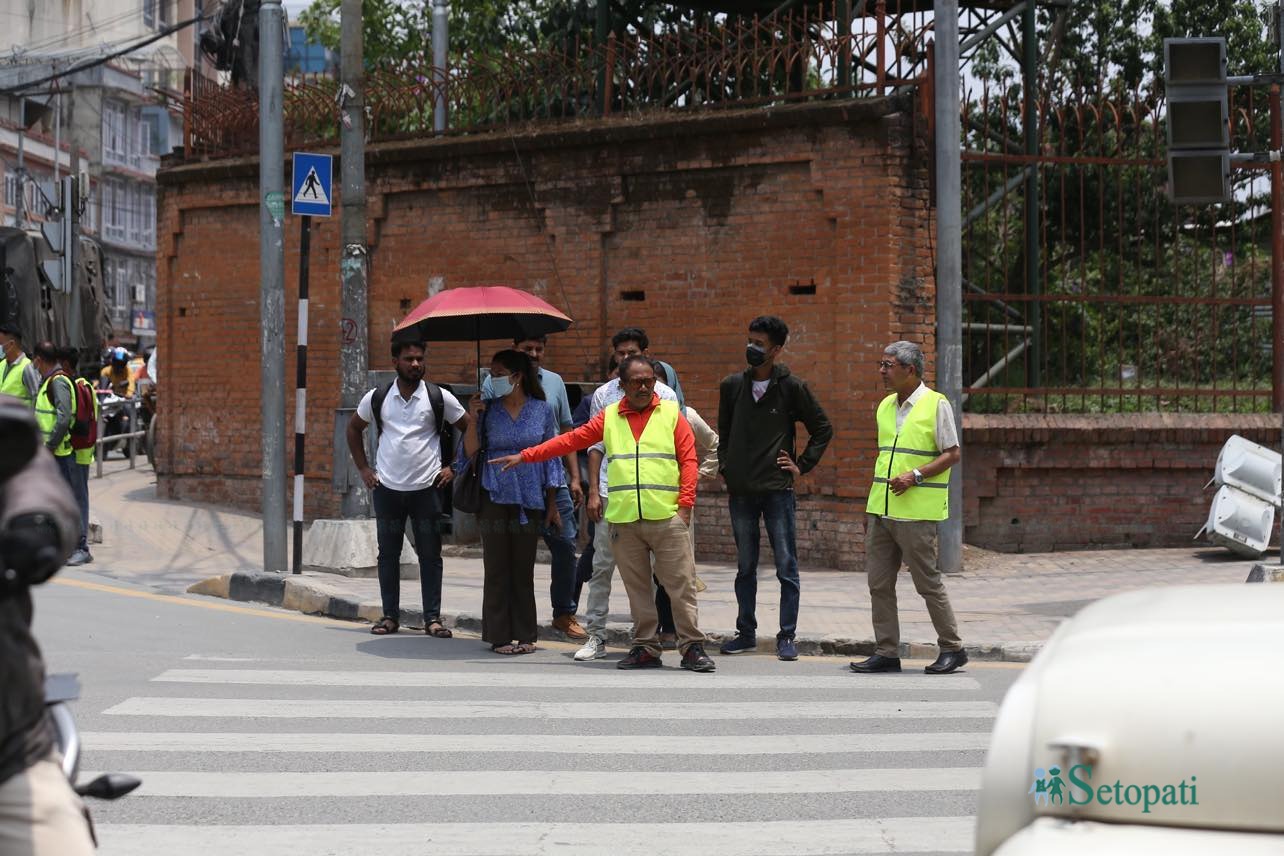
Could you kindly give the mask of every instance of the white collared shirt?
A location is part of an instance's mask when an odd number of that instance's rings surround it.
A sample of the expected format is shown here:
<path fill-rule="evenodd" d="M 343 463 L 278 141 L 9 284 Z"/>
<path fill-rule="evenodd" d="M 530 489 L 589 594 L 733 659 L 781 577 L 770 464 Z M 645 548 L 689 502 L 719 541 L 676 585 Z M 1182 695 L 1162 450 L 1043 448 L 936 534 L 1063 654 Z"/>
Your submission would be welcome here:
<path fill-rule="evenodd" d="M 952 408 L 947 404 L 937 408 L 936 426 L 935 431 L 936 447 L 938 452 L 960 445 Z M 905 420 L 912 408 L 927 393 L 927 387 L 922 382 L 902 403 L 896 406 L 896 428 L 898 435 Z"/>
<path fill-rule="evenodd" d="M 436 428 L 436 422 L 425 384 L 422 380 L 409 399 L 403 397 L 398 384 L 394 382 L 381 407 L 382 431 L 378 440 L 375 468 L 381 484 L 389 489 L 401 491 L 415 491 L 431 486 L 442 468 L 440 444 Z M 449 391 L 442 389 L 445 426 L 451 426 L 465 415 L 465 409 Z M 357 415 L 368 423 L 373 423 L 372 401 L 374 390 L 370 390 L 361 400 L 357 408 Z"/>

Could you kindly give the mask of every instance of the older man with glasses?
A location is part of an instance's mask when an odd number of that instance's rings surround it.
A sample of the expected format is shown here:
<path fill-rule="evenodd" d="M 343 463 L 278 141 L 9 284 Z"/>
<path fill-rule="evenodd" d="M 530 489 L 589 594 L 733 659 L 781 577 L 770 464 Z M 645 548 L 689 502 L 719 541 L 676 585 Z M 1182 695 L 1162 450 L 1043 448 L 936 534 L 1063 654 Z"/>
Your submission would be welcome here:
<path fill-rule="evenodd" d="M 873 483 L 867 503 L 866 566 L 876 644 L 875 655 L 850 666 L 857 673 L 900 672 L 896 581 L 902 563 L 907 564 L 916 589 L 925 601 L 938 638 L 940 657 L 924 670 L 930 674 L 948 674 L 968 662 L 937 563 L 937 527 L 948 515 L 948 485 L 951 468 L 960 461 L 959 439 L 949 400 L 923 383 L 924 357 L 917 344 L 898 340 L 887 347 L 878 368 L 885 387 L 891 391 L 877 408 L 878 450 Z"/>

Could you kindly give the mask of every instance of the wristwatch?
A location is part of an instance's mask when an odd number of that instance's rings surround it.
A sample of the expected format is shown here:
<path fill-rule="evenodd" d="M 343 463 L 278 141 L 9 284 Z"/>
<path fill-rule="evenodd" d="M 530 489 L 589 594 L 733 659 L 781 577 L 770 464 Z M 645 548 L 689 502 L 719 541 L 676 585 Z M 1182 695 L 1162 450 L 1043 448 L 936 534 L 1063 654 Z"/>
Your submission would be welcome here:
<path fill-rule="evenodd" d="M 913 471 L 914 480 L 916 485 L 922 485 L 925 478 L 923 473 L 919 469 L 915 468 Z"/>

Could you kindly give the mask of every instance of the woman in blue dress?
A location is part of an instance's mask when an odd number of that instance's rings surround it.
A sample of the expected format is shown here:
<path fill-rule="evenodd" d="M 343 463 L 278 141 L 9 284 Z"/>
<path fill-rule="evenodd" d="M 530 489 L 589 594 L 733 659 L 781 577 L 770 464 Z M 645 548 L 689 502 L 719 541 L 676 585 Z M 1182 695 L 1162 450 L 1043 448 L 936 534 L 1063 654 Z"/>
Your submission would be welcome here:
<path fill-rule="evenodd" d="M 499 654 L 524 654 L 534 652 L 538 629 L 533 577 L 536 552 L 542 526 L 561 527 L 556 502 L 556 489 L 566 483 L 560 459 L 538 464 L 522 464 L 506 472 L 485 462 L 481 469 L 482 506 L 477 515 L 483 550 L 484 578 L 482 614 L 482 638 Z M 486 401 L 475 395 L 470 407 L 473 417 L 465 434 L 460 463 L 484 446 L 486 460 L 516 453 L 550 439 L 557 434 L 556 422 L 528 355 L 508 348 L 495 354 L 491 366 L 491 385 L 496 397 Z"/>

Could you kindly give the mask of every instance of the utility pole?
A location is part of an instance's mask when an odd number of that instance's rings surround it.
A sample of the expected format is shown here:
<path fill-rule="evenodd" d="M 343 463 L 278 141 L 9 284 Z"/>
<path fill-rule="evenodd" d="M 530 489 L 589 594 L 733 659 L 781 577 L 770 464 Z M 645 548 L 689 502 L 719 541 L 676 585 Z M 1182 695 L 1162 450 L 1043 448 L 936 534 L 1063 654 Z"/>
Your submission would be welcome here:
<path fill-rule="evenodd" d="M 433 70 L 437 85 L 434 109 L 434 132 L 441 133 L 445 131 L 448 123 L 447 106 L 447 98 L 449 27 L 449 9 L 448 0 L 433 0 L 432 34 Z"/>
<path fill-rule="evenodd" d="M 284 183 L 282 40 L 283 18 L 281 0 L 263 0 L 259 10 L 259 33 L 260 185 L 261 369 L 263 568 L 266 573 L 288 571 L 285 451 L 285 342 L 283 218 L 285 206 Z"/>
<path fill-rule="evenodd" d="M 367 305 L 368 257 L 366 243 L 366 200 L 364 167 L 365 147 L 364 126 L 365 110 L 361 0 L 343 0 L 340 8 L 341 20 L 340 157 L 342 194 L 341 217 L 341 238 L 343 246 L 341 261 L 340 394 L 340 406 L 336 414 L 334 472 L 353 474 L 344 481 L 341 514 L 346 519 L 369 517 L 366 487 L 353 473 L 342 429 L 368 386 Z"/>
<path fill-rule="evenodd" d="M 15 202 L 15 228 L 24 229 L 25 213 L 25 192 L 26 178 L 24 162 L 25 120 L 25 97 L 19 97 L 19 119 L 17 131 L 18 136 L 17 155 L 17 196 Z"/>
<path fill-rule="evenodd" d="M 962 435 L 962 379 L 961 138 L 959 66 L 958 0 L 935 0 L 934 81 L 937 255 L 935 260 L 937 309 L 936 344 L 938 390 L 947 397 L 953 410 L 958 431 Z M 952 574 L 961 571 L 963 537 L 962 472 L 952 473 L 948 490 L 949 517 L 939 527 L 939 564 L 942 571 Z"/>
<path fill-rule="evenodd" d="M 79 251 L 80 222 L 79 213 L 79 178 L 73 173 L 60 180 L 62 216 L 61 228 L 62 238 L 62 267 L 65 287 L 70 296 L 69 304 L 68 333 L 69 345 L 79 350 L 83 348 L 82 297 L 76 274 Z"/>

